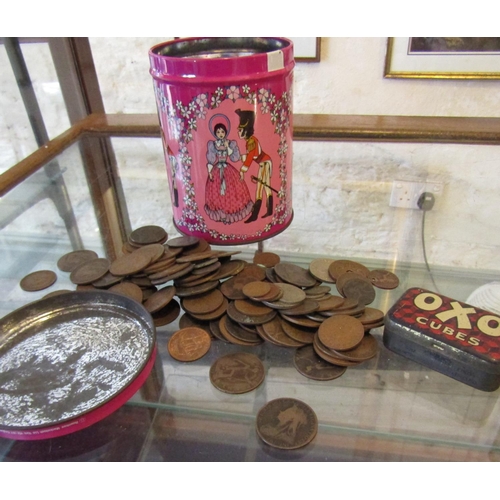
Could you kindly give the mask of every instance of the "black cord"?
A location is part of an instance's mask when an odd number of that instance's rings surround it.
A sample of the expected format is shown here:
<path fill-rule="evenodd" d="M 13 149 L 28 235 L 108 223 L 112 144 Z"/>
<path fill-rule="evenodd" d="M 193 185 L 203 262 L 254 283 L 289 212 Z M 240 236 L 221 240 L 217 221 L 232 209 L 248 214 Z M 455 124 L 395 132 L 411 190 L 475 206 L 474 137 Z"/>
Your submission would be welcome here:
<path fill-rule="evenodd" d="M 439 289 L 435 282 L 434 277 L 429 265 L 426 252 L 425 237 L 425 222 L 426 214 L 427 210 L 422 210 L 423 214 L 422 215 L 422 225 L 421 236 L 423 255 L 426 267 L 429 274 L 432 282 L 434 286 L 436 292 L 440 293 Z"/>

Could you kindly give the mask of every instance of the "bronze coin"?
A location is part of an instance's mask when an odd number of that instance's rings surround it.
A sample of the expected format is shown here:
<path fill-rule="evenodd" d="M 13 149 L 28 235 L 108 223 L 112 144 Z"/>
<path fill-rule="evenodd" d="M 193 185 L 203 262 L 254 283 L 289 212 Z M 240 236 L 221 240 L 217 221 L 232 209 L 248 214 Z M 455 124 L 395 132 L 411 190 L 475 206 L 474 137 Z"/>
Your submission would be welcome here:
<path fill-rule="evenodd" d="M 228 301 L 224 296 L 222 302 L 218 308 L 213 311 L 206 313 L 201 313 L 193 314 L 195 313 L 190 313 L 193 317 L 199 320 L 206 321 L 211 321 L 221 317 L 222 315 L 226 313 L 228 306 Z"/>
<path fill-rule="evenodd" d="M 188 297 L 204 293 L 214 289 L 220 285 L 218 279 L 213 281 L 207 281 L 199 285 L 194 286 L 184 287 L 176 286 L 176 293 L 178 297 Z"/>
<path fill-rule="evenodd" d="M 215 289 L 208 292 L 191 297 L 183 298 L 182 305 L 183 309 L 189 313 L 194 314 L 205 314 L 213 312 L 223 304 L 224 296 L 219 289 Z"/>
<path fill-rule="evenodd" d="M 256 428 L 258 436 L 267 444 L 276 448 L 290 450 L 300 448 L 310 443 L 317 434 L 318 424 L 317 416 L 310 406 L 299 400 L 291 398 L 279 398 L 269 402 L 260 409 L 257 415 L 256 422 Z"/>
<path fill-rule="evenodd" d="M 245 296 L 249 298 L 259 298 L 268 294 L 271 290 L 271 283 L 264 281 L 253 281 L 243 286 L 242 291 Z"/>
<path fill-rule="evenodd" d="M 178 273 L 187 269 L 189 273 L 195 266 L 191 263 L 174 263 L 163 270 L 150 274 L 149 273 L 149 277 L 152 281 L 176 275 Z"/>
<path fill-rule="evenodd" d="M 68 253 L 62 256 L 57 262 L 57 266 L 61 271 L 66 272 L 71 272 L 77 267 L 85 262 L 98 258 L 98 254 L 96 252 L 89 250 L 77 250 Z"/>
<path fill-rule="evenodd" d="M 243 352 L 238 352 L 223 356 L 215 361 L 210 369 L 209 375 L 211 383 L 219 390 L 226 393 L 235 394 L 241 394 L 249 392 L 255 389 L 261 385 L 265 376 L 264 366 L 258 357 L 252 354 Z"/>
<path fill-rule="evenodd" d="M 353 317 L 346 315 L 338 315 L 326 319 L 319 327 L 318 331 L 319 341 L 328 348 L 338 351 L 343 351 L 355 348 L 360 344 L 364 336 L 364 330 L 363 326 L 359 320 Z"/>
<path fill-rule="evenodd" d="M 203 357 L 209 351 L 211 344 L 211 337 L 205 330 L 195 327 L 188 327 L 177 331 L 173 334 L 168 343 L 168 351 L 171 357 L 179 361 L 189 362 L 197 360 Z"/>
<path fill-rule="evenodd" d="M 312 344 L 314 339 L 317 328 L 309 328 L 291 323 L 284 318 L 282 318 L 283 320 L 281 324 L 282 328 L 286 335 L 287 335 L 294 340 L 303 344 Z"/>
<path fill-rule="evenodd" d="M 149 244 L 141 247 L 135 251 L 135 255 L 143 254 L 150 257 L 150 265 L 158 261 L 164 255 L 165 251 L 165 247 L 161 244 L 157 243 L 158 244 Z"/>
<path fill-rule="evenodd" d="M 120 276 L 116 276 L 112 274 L 108 271 L 104 276 L 97 280 L 93 282 L 91 284 L 97 288 L 108 288 L 119 283 L 124 279 Z"/>
<path fill-rule="evenodd" d="M 153 225 L 146 226 L 133 230 L 129 236 L 129 241 L 133 244 L 140 245 L 144 245 L 153 244 L 165 241 L 168 236 L 166 232 L 162 227 Z"/>
<path fill-rule="evenodd" d="M 274 266 L 274 270 L 277 276 L 287 283 L 294 285 L 298 287 L 311 287 L 317 284 L 316 278 L 313 277 L 308 270 L 301 267 L 297 265 L 289 263 L 279 263 Z"/>
<path fill-rule="evenodd" d="M 232 344 L 244 346 L 250 346 L 252 347 L 259 344 L 256 342 L 249 342 L 245 340 L 242 340 L 232 335 L 227 328 L 227 321 L 229 315 L 225 314 L 219 318 L 218 328 L 225 341 Z"/>
<path fill-rule="evenodd" d="M 175 285 L 181 288 L 184 287 L 188 288 L 191 287 L 196 287 L 203 284 L 216 279 L 217 272 L 216 272 L 202 276 L 190 275 L 188 274 L 179 278 L 177 278 L 174 282 Z M 219 283 L 218 281 L 215 282 Z"/>
<path fill-rule="evenodd" d="M 387 270 L 379 269 L 369 271 L 368 278 L 375 287 L 382 289 L 396 289 L 399 285 L 399 278 L 393 273 Z"/>
<path fill-rule="evenodd" d="M 240 300 L 234 300 L 234 307 L 241 313 L 245 315 L 253 317 L 254 316 L 258 317 L 262 316 L 267 315 L 272 312 L 272 309 L 262 304 L 252 301 L 248 299 L 244 299 Z"/>
<path fill-rule="evenodd" d="M 342 274 L 337 278 L 336 283 L 336 288 L 339 293 L 344 297 L 346 296 L 343 292 L 343 288 L 346 283 L 350 280 L 356 278 L 365 279 L 369 282 L 367 278 L 364 278 L 361 274 L 354 272 L 347 272 Z"/>
<path fill-rule="evenodd" d="M 311 261 L 309 265 L 309 271 L 311 275 L 320 281 L 330 283 L 335 283 L 335 279 L 331 277 L 328 270 L 330 266 L 334 261 L 334 259 L 319 258 Z"/>
<path fill-rule="evenodd" d="M 360 362 L 352 361 L 345 359 L 340 358 L 334 355 L 331 350 L 325 347 L 320 341 L 316 333 L 313 343 L 313 347 L 317 355 L 326 361 L 337 366 L 348 367 L 356 366 L 360 364 Z"/>
<path fill-rule="evenodd" d="M 175 264 L 177 259 L 173 256 L 166 257 L 164 256 L 161 258 L 152 264 L 151 264 L 144 269 L 144 273 L 149 275 L 160 272 Z"/>
<path fill-rule="evenodd" d="M 116 276 L 126 276 L 138 273 L 146 268 L 151 263 L 151 256 L 145 253 L 141 253 L 137 250 L 129 254 L 125 254 L 119 257 L 110 264 L 109 271 Z"/>
<path fill-rule="evenodd" d="M 245 262 L 243 268 L 239 274 L 242 276 L 251 276 L 257 281 L 262 281 L 266 279 L 266 268 L 263 267 L 256 264 L 249 264 Z"/>
<path fill-rule="evenodd" d="M 261 325 L 264 332 L 275 344 L 284 347 L 300 347 L 304 345 L 304 343 L 295 340 L 287 335 L 284 330 L 282 326 L 282 319 L 279 317 L 275 317 L 275 318 Z"/>
<path fill-rule="evenodd" d="M 275 286 L 282 290 L 283 293 L 279 299 L 274 301 L 263 301 L 263 305 L 264 304 L 274 309 L 287 309 L 296 306 L 306 299 L 305 292 L 300 288 L 294 285 L 289 284 L 285 283 L 276 283 Z"/>
<path fill-rule="evenodd" d="M 180 236 L 167 241 L 167 245 L 168 247 L 179 248 L 179 247 L 184 248 L 193 246 L 199 244 L 200 240 L 199 238 L 192 236 Z"/>
<path fill-rule="evenodd" d="M 362 362 L 366 361 L 375 357 L 379 350 L 378 343 L 376 339 L 373 335 L 366 333 L 361 343 L 355 348 L 351 350 L 345 351 L 333 351 L 331 354 L 339 358 L 344 359 L 355 362 Z"/>
<path fill-rule="evenodd" d="M 110 270 L 110 264 L 108 260 L 104 258 L 97 258 L 83 263 L 71 272 L 70 277 L 71 282 L 78 285 L 86 285 L 98 280 L 104 276 Z"/>
<path fill-rule="evenodd" d="M 272 302 L 279 300 L 283 295 L 283 290 L 275 285 L 274 283 L 270 283 L 271 287 L 269 292 L 265 295 L 258 298 L 259 299 L 253 299 L 264 303 L 265 301 Z"/>
<path fill-rule="evenodd" d="M 178 263 L 193 262 L 197 262 L 202 261 L 213 258 L 218 256 L 218 252 L 211 250 L 204 252 L 200 252 L 187 255 L 183 254 L 178 257 L 177 260 Z"/>
<path fill-rule="evenodd" d="M 273 319 L 276 315 L 276 311 L 272 311 L 267 314 L 259 316 L 249 316 L 238 311 L 235 306 L 234 301 L 230 301 L 227 307 L 227 312 L 228 316 L 236 322 L 245 325 L 257 325 L 262 324 Z"/>
<path fill-rule="evenodd" d="M 208 267 L 213 266 L 213 265 L 218 263 L 219 264 L 216 268 L 220 267 L 220 261 L 215 256 L 214 258 L 201 260 L 202 261 L 194 261 L 194 270 L 199 270 Z M 179 259 L 176 260 L 179 261 Z"/>
<path fill-rule="evenodd" d="M 322 300 L 318 300 L 318 307 L 317 311 L 319 312 L 332 310 L 336 309 L 344 304 L 346 298 L 338 296 L 329 294 Z"/>
<path fill-rule="evenodd" d="M 327 362 L 318 356 L 312 345 L 307 345 L 296 350 L 294 358 L 294 365 L 299 372 L 306 377 L 314 380 L 323 381 L 333 380 L 343 375 L 347 368 L 345 367 L 340 367 Z"/>
<path fill-rule="evenodd" d="M 166 283 L 170 281 L 178 279 L 187 275 L 192 271 L 193 264 L 181 264 L 177 266 L 188 266 L 183 268 L 177 267 L 174 269 L 170 268 L 168 272 L 164 270 L 163 277 L 153 279 L 150 275 L 151 283 L 154 285 L 158 285 Z"/>
<path fill-rule="evenodd" d="M 152 314 L 152 316 L 155 327 L 163 326 L 171 323 L 175 321 L 180 313 L 180 307 L 179 303 L 175 300 L 171 300 L 167 305 L 158 311 Z"/>
<path fill-rule="evenodd" d="M 169 303 L 174 297 L 176 293 L 176 288 L 173 286 L 168 286 L 158 290 L 149 297 L 143 304 L 144 308 L 151 314 L 153 314 L 159 311 L 168 305 Z"/>
<path fill-rule="evenodd" d="M 339 276 L 347 272 L 355 272 L 365 277 L 367 277 L 370 271 L 363 265 L 357 262 L 350 260 L 336 260 L 329 266 L 328 271 L 331 277 L 335 280 L 337 280 Z"/>
<path fill-rule="evenodd" d="M 194 244 L 180 247 L 178 243 L 176 243 L 177 247 L 182 249 L 182 255 L 184 256 L 194 254 L 208 252 L 211 248 L 208 242 L 202 239 L 198 239 L 198 242 Z M 186 237 L 185 243 L 189 243 L 191 237 Z M 170 242 L 167 242 L 167 246 L 168 244 Z"/>
<path fill-rule="evenodd" d="M 276 264 L 280 263 L 280 256 L 274 253 L 270 252 L 255 252 L 253 259 L 253 263 L 259 265 L 263 266 L 267 268 L 273 268 Z"/>
<path fill-rule="evenodd" d="M 221 286 L 221 291 L 229 300 L 243 299 L 246 297 L 242 291 L 245 284 L 255 281 L 255 278 L 251 276 L 244 276 L 236 275 L 223 282 Z"/>
<path fill-rule="evenodd" d="M 208 322 L 199 320 L 193 317 L 188 313 L 184 313 L 179 320 L 179 329 L 183 329 L 187 327 L 197 327 L 202 329 L 206 331 L 211 335 L 212 335 L 211 329 Z"/>
<path fill-rule="evenodd" d="M 215 262 L 205 267 L 196 267 L 196 264 L 193 265 L 192 275 L 203 276 L 213 273 L 218 270 L 222 265 L 220 261 L 216 260 L 215 261 Z"/>
<path fill-rule="evenodd" d="M 329 294 L 331 290 L 330 286 L 326 285 L 318 285 L 313 287 L 307 288 L 304 290 L 306 294 L 307 297 L 312 298 L 318 298 L 323 297 L 328 294 Z"/>
<path fill-rule="evenodd" d="M 346 298 L 350 298 L 358 301 L 358 303 L 366 305 L 371 303 L 375 300 L 376 294 L 375 290 L 373 286 L 369 281 L 362 278 L 355 278 L 346 282 L 343 287 L 343 294 Z"/>
<path fill-rule="evenodd" d="M 240 273 L 243 269 L 245 265 L 244 261 L 235 259 L 237 260 L 231 260 L 224 262 L 222 262 L 220 267 L 217 272 L 216 279 L 220 280 L 234 276 Z"/>
<path fill-rule="evenodd" d="M 316 320 L 311 319 L 305 316 L 283 316 L 282 319 L 294 324 L 297 325 L 307 328 L 317 329 L 318 328 L 320 323 Z M 280 313 L 282 312 L 281 310 Z"/>
<path fill-rule="evenodd" d="M 140 287 L 134 283 L 128 282 L 122 282 L 109 288 L 110 292 L 116 293 L 133 299 L 142 304 L 143 298 L 143 293 Z"/>
<path fill-rule="evenodd" d="M 209 322 L 209 328 L 211 333 L 215 338 L 227 343 L 229 343 L 230 342 L 226 339 L 221 331 L 219 324 L 222 319 L 224 316 L 223 317 Z"/>
<path fill-rule="evenodd" d="M 288 316 L 292 315 L 294 316 L 301 315 L 305 315 L 315 312 L 319 307 L 319 303 L 312 299 L 307 298 L 298 305 L 288 309 L 281 310 L 281 314 Z"/>
<path fill-rule="evenodd" d="M 57 279 L 57 275 L 53 271 L 49 270 L 40 270 L 29 274 L 23 278 L 20 282 L 20 287 L 25 291 L 37 291 L 45 289 L 52 285 Z"/>
<path fill-rule="evenodd" d="M 358 318 L 361 323 L 365 325 L 370 324 L 378 323 L 384 320 L 384 312 L 378 309 L 366 307 L 363 314 Z"/>
<path fill-rule="evenodd" d="M 262 340 L 256 332 L 257 331 L 250 331 L 232 320 L 229 316 L 225 315 L 224 318 L 226 330 L 234 337 L 240 340 L 254 344 L 258 344 L 262 343 Z"/>

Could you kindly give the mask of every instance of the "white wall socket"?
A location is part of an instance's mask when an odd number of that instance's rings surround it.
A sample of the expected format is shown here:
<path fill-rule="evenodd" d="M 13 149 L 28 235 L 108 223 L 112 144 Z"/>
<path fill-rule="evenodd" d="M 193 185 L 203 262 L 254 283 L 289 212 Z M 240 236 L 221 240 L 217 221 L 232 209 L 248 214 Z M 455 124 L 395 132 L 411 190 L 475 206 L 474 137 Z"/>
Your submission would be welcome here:
<path fill-rule="evenodd" d="M 443 193 L 443 184 L 438 182 L 425 182 L 401 180 L 395 180 L 393 182 L 389 206 L 392 207 L 414 209 L 419 209 L 418 204 L 418 200 L 422 193 L 427 192 L 432 193 L 436 198 Z"/>

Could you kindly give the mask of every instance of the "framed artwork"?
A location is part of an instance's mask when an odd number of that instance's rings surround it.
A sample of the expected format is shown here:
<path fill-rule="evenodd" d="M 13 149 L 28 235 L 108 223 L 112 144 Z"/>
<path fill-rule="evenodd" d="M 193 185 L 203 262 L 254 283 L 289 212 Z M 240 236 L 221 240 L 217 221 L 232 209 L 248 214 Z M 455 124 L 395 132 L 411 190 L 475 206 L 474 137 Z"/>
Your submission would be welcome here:
<path fill-rule="evenodd" d="M 446 79 L 500 79 L 500 38 L 492 37 L 397 37 L 388 39 L 384 77 L 389 78 L 423 78 Z"/>
<path fill-rule="evenodd" d="M 321 37 L 286 37 L 293 41 L 294 47 L 294 54 L 296 62 L 320 62 L 320 53 Z"/>

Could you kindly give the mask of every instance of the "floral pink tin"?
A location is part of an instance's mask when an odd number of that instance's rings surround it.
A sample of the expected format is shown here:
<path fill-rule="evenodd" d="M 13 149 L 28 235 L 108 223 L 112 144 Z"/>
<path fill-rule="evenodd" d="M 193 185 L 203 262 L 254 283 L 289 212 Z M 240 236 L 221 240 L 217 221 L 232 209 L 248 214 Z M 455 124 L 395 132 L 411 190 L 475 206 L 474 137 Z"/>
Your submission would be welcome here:
<path fill-rule="evenodd" d="M 292 42 L 284 38 L 186 38 L 163 43 L 152 48 L 149 55 L 162 134 L 175 225 L 182 234 L 200 237 L 214 244 L 245 244 L 267 239 L 283 231 L 292 221 L 292 90 L 294 59 Z"/>

